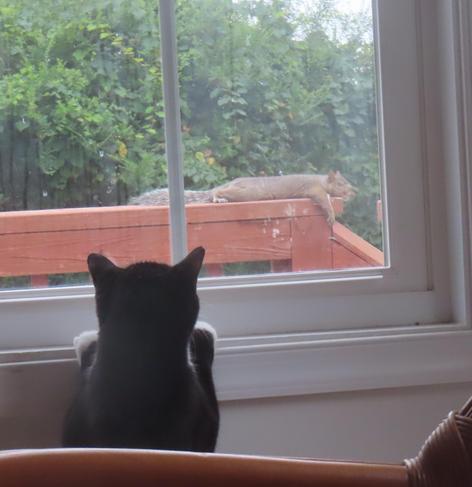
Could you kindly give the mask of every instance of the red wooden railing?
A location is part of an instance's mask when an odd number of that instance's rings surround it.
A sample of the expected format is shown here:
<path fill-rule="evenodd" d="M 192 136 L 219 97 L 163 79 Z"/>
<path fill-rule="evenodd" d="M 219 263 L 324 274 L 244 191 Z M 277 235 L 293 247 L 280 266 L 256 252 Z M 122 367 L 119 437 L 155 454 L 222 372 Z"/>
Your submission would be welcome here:
<path fill-rule="evenodd" d="M 330 229 L 320 207 L 305 199 L 239 203 L 193 205 L 187 206 L 189 249 L 202 244 L 207 250 L 205 261 L 209 275 L 221 275 L 223 263 L 270 261 L 273 271 L 334 269 L 383 265 L 383 253 L 338 222 Z M 8 212 L 0 213 L 0 276 L 32 276 L 32 285 L 47 285 L 47 275 L 87 271 L 86 259 L 89 252 L 102 252 L 121 265 L 140 260 L 169 261 L 169 242 L 168 209 L 164 207 L 121 206 L 110 207 Z M 338 215 L 342 210 L 342 201 L 334 199 L 334 205 Z"/>

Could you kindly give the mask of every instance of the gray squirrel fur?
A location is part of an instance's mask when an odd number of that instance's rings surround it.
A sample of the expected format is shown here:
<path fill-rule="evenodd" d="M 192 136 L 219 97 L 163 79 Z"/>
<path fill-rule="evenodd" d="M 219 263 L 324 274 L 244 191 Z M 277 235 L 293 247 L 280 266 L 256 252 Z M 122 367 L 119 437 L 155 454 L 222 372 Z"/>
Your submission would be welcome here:
<path fill-rule="evenodd" d="M 146 192 L 140 195 L 131 198 L 129 202 L 130 205 L 161 206 L 169 206 L 169 193 L 168 188 L 158 188 Z M 213 194 L 211 190 L 203 191 L 185 190 L 184 195 L 186 204 L 196 204 L 209 203 L 213 202 Z"/>

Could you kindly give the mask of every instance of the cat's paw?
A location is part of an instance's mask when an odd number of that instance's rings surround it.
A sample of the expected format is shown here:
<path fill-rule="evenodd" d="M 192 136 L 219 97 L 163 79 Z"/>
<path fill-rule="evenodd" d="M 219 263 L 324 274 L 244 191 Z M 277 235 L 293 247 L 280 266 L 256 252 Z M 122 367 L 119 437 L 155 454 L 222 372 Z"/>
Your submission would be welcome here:
<path fill-rule="evenodd" d="M 80 335 L 75 337 L 73 341 L 73 345 L 75 350 L 76 356 L 80 366 L 84 365 L 83 364 L 83 357 L 85 352 L 89 351 L 90 347 L 96 343 L 98 339 L 98 331 L 96 330 L 83 331 Z"/>
<path fill-rule="evenodd" d="M 217 333 L 215 329 L 208 323 L 204 321 L 197 321 L 195 327 L 195 329 L 199 329 L 205 331 L 212 336 L 214 343 L 217 339 Z"/>
<path fill-rule="evenodd" d="M 199 368 L 204 367 L 211 367 L 214 357 L 215 342 L 217 337 L 216 332 L 212 326 L 205 322 L 198 321 L 195 326 L 192 333 L 190 343 L 190 354 L 192 362 Z"/>

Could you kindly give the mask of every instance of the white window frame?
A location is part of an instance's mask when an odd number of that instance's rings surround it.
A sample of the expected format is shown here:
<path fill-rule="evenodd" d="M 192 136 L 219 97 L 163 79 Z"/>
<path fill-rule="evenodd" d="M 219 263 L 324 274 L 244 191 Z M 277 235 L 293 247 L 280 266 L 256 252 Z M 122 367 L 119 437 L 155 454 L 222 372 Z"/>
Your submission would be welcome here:
<path fill-rule="evenodd" d="M 388 134 L 382 148 L 386 161 L 384 184 L 389 204 L 384 206 L 384 219 L 391 229 L 390 261 L 385 269 L 332 273 L 302 273 L 277 276 L 204 279 L 201 283 L 202 318 L 211 322 L 220 332 L 216 369 L 220 398 L 228 399 L 466 381 L 472 377 L 472 333 L 470 329 L 470 218 L 472 182 L 470 152 L 472 132 L 469 120 L 472 115 L 471 94 L 471 10 L 467 0 L 378 0 L 379 50 L 379 75 L 382 88 L 382 130 Z M 0 364 L 73 361 L 71 347 L 65 346 L 78 331 L 93 327 L 96 322 L 91 287 L 40 290 L 6 291 L 0 294 L 1 343 Z M 172 16 L 172 0 L 161 0 L 161 15 L 166 7 Z M 177 118 L 167 120 L 167 128 L 180 126 Z M 185 249 L 173 246 L 174 257 L 181 255 Z M 181 186 L 175 199 L 182 201 Z M 398 21 L 404 30 L 398 31 Z"/>

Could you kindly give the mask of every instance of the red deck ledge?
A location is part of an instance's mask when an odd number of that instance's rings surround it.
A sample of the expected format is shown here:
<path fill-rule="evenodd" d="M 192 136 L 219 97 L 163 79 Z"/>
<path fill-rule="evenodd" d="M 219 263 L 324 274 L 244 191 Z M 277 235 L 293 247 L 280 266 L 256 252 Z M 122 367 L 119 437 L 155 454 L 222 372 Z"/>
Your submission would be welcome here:
<path fill-rule="evenodd" d="M 190 205 L 186 208 L 190 248 L 203 244 L 207 251 L 205 263 L 217 265 L 236 262 L 269 261 L 282 266 L 273 265 L 273 270 L 308 270 L 374 266 L 383 265 L 383 254 L 359 237 L 338 223 L 332 228 L 328 226 L 322 210 L 309 199 L 216 204 Z M 104 253 L 121 265 L 140 260 L 169 261 L 168 207 L 130 206 L 7 212 L 0 213 L 0 247 L 2 251 L 0 276 L 33 276 L 86 271 L 86 257 L 91 252 Z M 342 212 L 342 201 L 334 198 L 336 213 Z"/>

